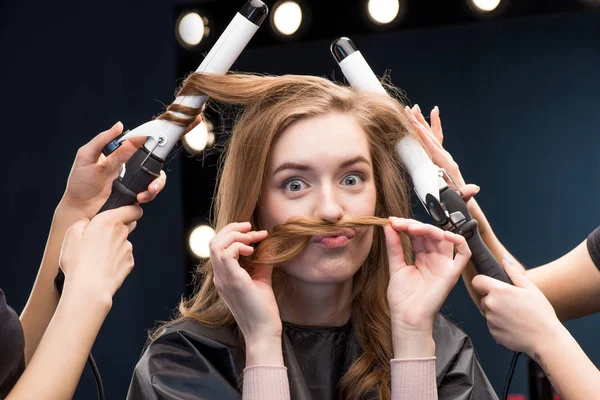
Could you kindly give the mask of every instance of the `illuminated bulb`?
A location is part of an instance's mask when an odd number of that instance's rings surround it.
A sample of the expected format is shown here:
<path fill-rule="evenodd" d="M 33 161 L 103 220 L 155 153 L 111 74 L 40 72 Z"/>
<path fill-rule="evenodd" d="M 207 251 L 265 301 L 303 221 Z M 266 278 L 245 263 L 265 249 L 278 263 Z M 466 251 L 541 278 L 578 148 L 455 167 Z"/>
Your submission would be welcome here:
<path fill-rule="evenodd" d="M 300 27 L 302 22 L 302 10 L 299 4 L 294 1 L 285 1 L 276 6 L 273 15 L 273 20 L 274 28 L 281 34 L 287 36 L 294 34 Z"/>
<path fill-rule="evenodd" d="M 190 47 L 197 46 L 202 40 L 202 39 L 208 35 L 207 19 L 202 17 L 196 12 L 188 12 L 179 20 L 177 28 L 177 33 L 180 40 L 184 44 Z"/>
<path fill-rule="evenodd" d="M 398 15 L 400 7 L 398 0 L 369 0 L 367 6 L 369 17 L 375 22 L 382 25 L 387 24 L 393 21 Z"/>
<path fill-rule="evenodd" d="M 199 124 L 187 133 L 183 138 L 184 144 L 186 148 L 190 153 L 194 153 L 199 152 L 205 149 L 209 141 L 209 134 L 213 134 L 209 130 L 208 126 L 205 120 L 202 120 L 200 124 Z M 213 140 L 214 142 L 214 135 Z"/>
<path fill-rule="evenodd" d="M 206 258 L 210 257 L 209 245 L 210 241 L 215 235 L 214 229 L 207 225 L 200 225 L 195 228 L 190 235 L 189 240 L 189 245 L 191 250 L 197 257 L 202 258 Z"/>
<path fill-rule="evenodd" d="M 474 8 L 479 11 L 484 12 L 490 12 L 496 9 L 499 5 L 501 1 L 502 0 L 470 0 Z"/>

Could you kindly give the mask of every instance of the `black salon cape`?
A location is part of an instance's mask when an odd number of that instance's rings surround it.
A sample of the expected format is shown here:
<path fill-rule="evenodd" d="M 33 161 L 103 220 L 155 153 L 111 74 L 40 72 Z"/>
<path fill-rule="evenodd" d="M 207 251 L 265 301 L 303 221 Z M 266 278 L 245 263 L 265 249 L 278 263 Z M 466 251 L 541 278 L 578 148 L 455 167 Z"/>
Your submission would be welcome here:
<path fill-rule="evenodd" d="M 214 400 L 226 400 L 241 399 L 241 377 L 245 362 L 238 338 L 236 327 L 207 328 L 192 320 L 184 320 L 166 329 L 160 337 L 149 346 L 136 366 L 127 397 L 128 400 Z M 350 323 L 342 327 L 303 327 L 284 323 L 283 344 L 284 361 L 288 371 L 291 400 L 308 400 L 335 399 L 335 385 L 361 352 Z M 451 322 L 439 314 L 434 323 L 434 339 L 436 343 L 436 372 L 439 400 L 498 399 L 480 365 L 469 337 Z M 368 399 L 379 399 L 374 392 Z"/>

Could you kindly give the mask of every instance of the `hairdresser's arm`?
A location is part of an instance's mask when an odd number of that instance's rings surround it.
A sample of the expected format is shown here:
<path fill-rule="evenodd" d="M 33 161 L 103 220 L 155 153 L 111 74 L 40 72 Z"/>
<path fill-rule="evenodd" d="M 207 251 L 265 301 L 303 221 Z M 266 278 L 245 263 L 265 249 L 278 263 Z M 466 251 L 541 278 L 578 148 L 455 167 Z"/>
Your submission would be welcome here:
<path fill-rule="evenodd" d="M 132 268 L 134 263 L 131 244 L 127 239 L 129 233 L 135 228 L 136 222 L 142 215 L 140 206 L 126 206 L 100 214 L 90 221 L 83 219 L 75 223 L 66 233 L 60 259 L 66 277 L 63 294 L 56 310 L 35 352 L 23 374 L 8 396 L 7 400 L 35 399 L 62 400 L 72 399 L 84 366 L 97 334 L 112 305 L 112 297 Z"/>
<path fill-rule="evenodd" d="M 502 260 L 504 256 L 513 257 L 495 235 L 485 215 L 477 203 L 473 196 L 479 192 L 479 187 L 475 185 L 467 185 L 457 164 L 450 153 L 446 151 L 442 145 L 444 138 L 438 106 L 434 107 L 430 114 L 431 125 L 426 121 L 417 104 L 412 109 L 407 106 L 406 110 L 417 133 L 427 151 L 436 165 L 446 170 L 463 193 L 463 197 L 467 204 L 472 217 L 476 219 L 482 239 L 497 260 Z M 479 307 L 480 296 L 471 288 L 470 282 L 477 274 L 473 265 L 470 261 L 462 276 L 468 291 L 475 304 Z"/>
<path fill-rule="evenodd" d="M 392 339 L 394 358 L 391 362 L 392 400 L 409 399 L 432 400 L 437 399 L 437 392 L 435 372 L 435 343 L 433 339 L 433 322 L 447 296 L 456 283 L 471 254 L 465 239 L 461 236 L 450 232 L 445 232 L 435 226 L 401 218 L 391 218 L 392 225 L 384 227 L 390 272 L 390 279 L 387 296 L 392 320 Z M 400 232 L 410 239 L 415 255 L 414 265 L 410 265 L 406 262 L 404 249 L 408 246 L 408 242 L 402 243 Z"/>
<path fill-rule="evenodd" d="M 562 399 L 574 400 L 595 398 L 600 391 L 600 373 L 567 330 L 559 321 L 551 305 L 543 294 L 519 268 L 504 261 L 504 267 L 515 286 L 512 286 L 483 275 L 475 277 L 472 283 L 473 287 L 482 298 L 481 307 L 485 315 L 491 333 L 498 343 L 514 351 L 524 352 L 541 366 Z"/>
<path fill-rule="evenodd" d="M 81 218 L 92 219 L 110 195 L 112 182 L 118 175 L 122 166 L 144 142 L 144 137 L 125 141 L 109 158 L 102 155 L 102 149 L 122 132 L 123 127 L 120 121 L 110 129 L 101 133 L 79 149 L 72 167 L 65 192 L 54 213 L 49 235 L 39 271 L 28 301 L 20 317 L 25 336 L 25 357 L 27 363 L 31 359 L 56 309 L 59 297 L 54 287 L 54 279 L 57 273 L 60 250 L 65 233 L 70 226 Z M 161 176 L 151 183 L 147 191 L 138 194 L 138 203 L 150 202 L 166 184 L 166 175 L 161 170 Z M 188 129 L 193 129 L 202 119 L 198 116 Z"/>
<path fill-rule="evenodd" d="M 547 264 L 526 271 L 527 276 L 538 286 L 554 307 L 558 316 L 562 320 L 574 319 L 600 311 L 600 273 L 591 258 L 585 241 L 562 257 Z M 495 234 L 483 211 L 475 199 L 471 198 L 479 189 L 473 185 L 466 185 L 458 166 L 449 153 L 442 147 L 443 135 L 438 107 L 431 111 L 431 127 L 426 121 L 417 106 L 412 109 L 407 109 L 419 136 L 435 164 L 447 170 L 464 193 L 470 213 L 477 220 L 482 239 L 498 261 L 502 262 L 503 258 L 515 259 L 502 244 Z M 469 293 L 478 308 L 480 304 L 480 295 L 471 288 L 471 281 L 477 274 L 473 265 L 470 263 L 463 273 L 463 279 Z M 524 271 L 524 267 L 518 266 Z"/>

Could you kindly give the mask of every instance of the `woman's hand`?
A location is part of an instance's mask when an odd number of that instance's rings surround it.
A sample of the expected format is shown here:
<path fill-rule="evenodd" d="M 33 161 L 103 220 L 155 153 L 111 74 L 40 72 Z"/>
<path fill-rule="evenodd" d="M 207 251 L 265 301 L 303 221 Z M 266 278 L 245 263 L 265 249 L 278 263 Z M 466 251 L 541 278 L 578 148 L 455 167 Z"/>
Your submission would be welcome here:
<path fill-rule="evenodd" d="M 411 356 L 433 356 L 433 341 L 431 337 L 434 319 L 467 263 L 471 255 L 465 239 L 461 236 L 418 221 L 391 217 L 392 225 L 384 227 L 389 261 L 390 279 L 387 295 L 391 314 L 395 358 L 407 358 Z M 404 251 L 399 233 L 404 232 L 410 237 L 415 255 L 415 265 L 407 265 L 404 256 Z M 454 247 L 458 251 L 454 256 Z M 422 354 L 427 352 L 432 354 Z"/>
<path fill-rule="evenodd" d="M 444 169 L 453 179 L 463 194 L 463 198 L 466 202 L 480 191 L 478 185 L 466 184 L 463 178 L 458 165 L 454 160 L 449 152 L 445 150 L 442 145 L 443 141 L 443 132 L 439 113 L 439 109 L 436 105 L 430 113 L 431 126 L 425 119 L 418 105 L 414 105 L 412 109 L 406 105 L 405 109 L 414 127 L 426 150 L 429 154 L 434 164 Z"/>
<path fill-rule="evenodd" d="M 114 295 L 134 266 L 134 261 L 131 244 L 127 239 L 129 234 L 135 227 L 137 222 L 143 214 L 141 207 L 137 205 L 130 205 L 100 213 L 91 220 L 81 220 L 72 225 L 67 231 L 61 249 L 60 264 L 65 274 L 65 284 L 64 295 L 74 292 L 83 293 L 110 306 Z"/>
<path fill-rule="evenodd" d="M 245 340 L 247 353 L 247 366 L 260 364 L 265 365 L 283 365 L 281 346 L 282 324 L 277 303 L 272 286 L 272 267 L 258 267 L 251 275 L 241 267 L 238 260 L 240 256 L 250 256 L 255 250 L 250 245 L 264 239 L 267 235 L 267 231 L 252 231 L 250 222 L 227 224 L 210 242 L 210 255 L 214 272 L 214 284 L 235 318 Z"/>
<path fill-rule="evenodd" d="M 79 149 L 72 167 L 68 180 L 66 189 L 58 209 L 74 213 L 80 218 L 92 218 L 107 200 L 110 194 L 113 180 L 117 178 L 124 163 L 130 158 L 145 141 L 145 137 L 132 138 L 124 141 L 120 147 L 107 157 L 102 154 L 102 149 L 123 132 L 123 125 L 119 121 L 113 127 L 101 133 Z M 148 190 L 138 194 L 137 199 L 138 203 L 146 203 L 154 199 L 157 194 L 163 189 L 166 183 L 166 175 L 162 170 L 160 176 L 149 185 Z M 199 115 L 187 129 L 186 132 L 192 129 L 202 121 Z"/>
<path fill-rule="evenodd" d="M 487 321 L 490 332 L 498 343 L 514 351 L 524 352 L 532 357 L 544 344 L 547 339 L 551 339 L 555 334 L 563 331 L 563 327 L 558 319 L 552 306 L 543 294 L 525 275 L 523 270 L 510 262 L 505 258 L 503 262 L 504 267 L 514 286 L 483 275 L 477 275 L 472 281 L 472 288 L 482 296 L 480 307 Z"/>

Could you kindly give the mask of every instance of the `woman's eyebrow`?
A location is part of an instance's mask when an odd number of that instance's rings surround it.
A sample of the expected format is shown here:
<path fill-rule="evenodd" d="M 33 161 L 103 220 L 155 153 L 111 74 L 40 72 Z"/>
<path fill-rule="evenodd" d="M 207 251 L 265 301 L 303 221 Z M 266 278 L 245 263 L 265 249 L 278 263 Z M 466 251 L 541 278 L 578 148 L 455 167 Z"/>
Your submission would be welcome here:
<path fill-rule="evenodd" d="M 286 170 L 306 171 L 310 171 L 314 169 L 307 165 L 299 163 L 293 162 L 286 162 L 277 167 L 273 173 L 275 175 L 280 172 Z M 371 165 L 369 161 L 363 156 L 359 155 L 351 158 L 341 163 L 339 168 L 342 169 L 355 164 L 360 163 L 366 163 L 367 165 Z"/>
<path fill-rule="evenodd" d="M 363 156 L 358 156 L 354 157 L 345 161 L 340 165 L 340 169 L 359 163 L 365 163 L 370 166 L 371 165 L 369 161 Z"/>
<path fill-rule="evenodd" d="M 285 163 L 284 163 L 277 168 L 273 173 L 273 175 L 285 170 L 294 170 L 307 171 L 313 169 L 308 166 L 303 164 L 289 162 Z"/>

